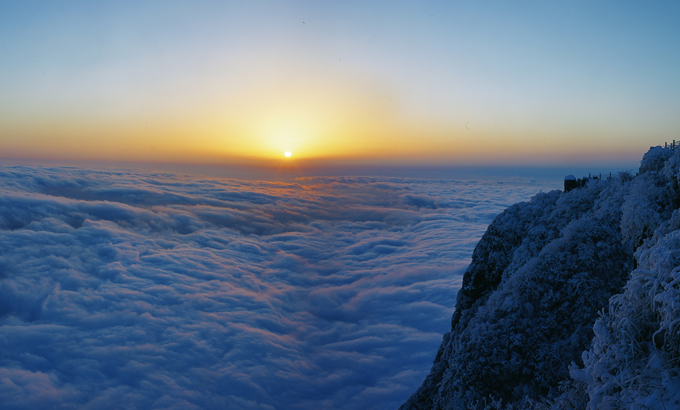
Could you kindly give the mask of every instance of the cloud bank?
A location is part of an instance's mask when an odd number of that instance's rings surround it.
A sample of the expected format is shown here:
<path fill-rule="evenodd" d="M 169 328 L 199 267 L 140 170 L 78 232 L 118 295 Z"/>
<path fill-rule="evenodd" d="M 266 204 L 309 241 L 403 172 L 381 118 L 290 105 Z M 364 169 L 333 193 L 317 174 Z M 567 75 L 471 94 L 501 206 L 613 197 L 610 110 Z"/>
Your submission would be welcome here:
<path fill-rule="evenodd" d="M 5 409 L 155 409 L 385 409 L 398 407 L 426 377 L 443 334 L 448 330 L 458 288 L 474 246 L 494 216 L 507 206 L 547 188 L 533 181 L 430 181 L 395 178 L 341 177 L 309 178 L 290 184 L 201 178 L 146 172 L 14 166 L 0 168 L 0 401 Z"/>

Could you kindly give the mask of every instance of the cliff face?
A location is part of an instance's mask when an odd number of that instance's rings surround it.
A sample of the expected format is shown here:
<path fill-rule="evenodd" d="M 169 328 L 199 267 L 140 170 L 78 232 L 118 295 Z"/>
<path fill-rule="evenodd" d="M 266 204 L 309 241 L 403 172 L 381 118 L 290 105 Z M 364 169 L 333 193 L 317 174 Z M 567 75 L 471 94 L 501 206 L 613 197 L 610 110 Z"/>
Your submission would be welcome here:
<path fill-rule="evenodd" d="M 680 216 L 672 210 L 678 206 L 678 173 L 680 153 L 658 147 L 645 154 L 641 168 L 645 172 L 634 178 L 624 174 L 613 180 L 591 182 L 585 187 L 565 193 L 558 191 L 538 194 L 529 202 L 514 205 L 496 218 L 478 244 L 458 295 L 451 331 L 445 336 L 437 354 L 431 372 L 419 389 L 400 409 L 473 409 L 496 408 L 581 408 L 609 403 L 607 393 L 621 394 L 613 382 L 601 382 L 617 372 L 621 354 L 612 344 L 631 342 L 621 335 L 613 336 L 617 331 L 632 335 L 631 330 L 613 330 L 621 320 L 634 316 L 644 303 L 637 300 L 624 309 L 621 299 L 639 297 L 627 296 L 632 281 L 653 266 L 662 246 L 671 249 L 679 241 L 663 241 L 680 226 Z M 664 341 L 652 343 L 655 352 L 667 345 L 673 350 L 665 360 L 671 370 L 679 352 L 675 343 L 680 321 L 680 296 L 673 307 L 679 311 L 665 319 Z M 611 350 L 607 364 L 609 372 L 602 373 L 601 352 Z M 653 324 L 642 339 L 661 336 Z M 610 297 L 616 306 L 598 317 L 598 313 L 609 304 Z M 673 261 L 663 272 L 674 272 Z"/>

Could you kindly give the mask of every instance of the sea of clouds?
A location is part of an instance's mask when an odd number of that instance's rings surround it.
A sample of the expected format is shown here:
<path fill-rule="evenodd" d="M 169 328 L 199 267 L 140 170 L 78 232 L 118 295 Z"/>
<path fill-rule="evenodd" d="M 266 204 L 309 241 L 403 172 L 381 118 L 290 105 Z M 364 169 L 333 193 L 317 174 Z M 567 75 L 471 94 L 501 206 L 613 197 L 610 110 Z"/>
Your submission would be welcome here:
<path fill-rule="evenodd" d="M 0 166 L 0 401 L 3 409 L 321 409 L 396 409 L 418 387 L 428 373 L 443 334 L 448 331 L 457 292 L 474 247 L 492 219 L 507 206 L 554 187 L 531 179 L 454 181 L 377 177 L 340 177 L 306 178 L 293 183 L 230 180 L 138 171 L 28 166 Z"/>

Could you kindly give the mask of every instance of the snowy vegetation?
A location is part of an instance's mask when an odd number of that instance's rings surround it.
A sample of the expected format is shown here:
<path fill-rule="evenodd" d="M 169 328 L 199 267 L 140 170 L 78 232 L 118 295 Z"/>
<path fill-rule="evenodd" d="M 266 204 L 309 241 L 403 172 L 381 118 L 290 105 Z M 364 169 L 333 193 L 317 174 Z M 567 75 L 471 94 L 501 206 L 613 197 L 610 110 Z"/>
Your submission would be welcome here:
<path fill-rule="evenodd" d="M 643 158 L 638 177 L 623 172 L 615 179 L 590 181 L 585 187 L 565 193 L 558 191 L 537 194 L 531 201 L 514 205 L 496 218 L 476 247 L 457 299 L 451 332 L 445 335 L 429 375 L 421 387 L 400 409 L 410 409 L 628 409 L 639 408 L 662 409 L 680 408 L 680 209 L 680 152 L 654 146 Z"/>

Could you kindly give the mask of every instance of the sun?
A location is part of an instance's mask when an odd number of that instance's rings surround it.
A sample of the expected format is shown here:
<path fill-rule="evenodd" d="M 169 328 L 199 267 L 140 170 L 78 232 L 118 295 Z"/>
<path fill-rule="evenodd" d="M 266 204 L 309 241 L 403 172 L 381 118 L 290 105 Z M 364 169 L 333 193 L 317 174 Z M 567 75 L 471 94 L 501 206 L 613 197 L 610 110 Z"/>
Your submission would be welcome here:
<path fill-rule="evenodd" d="M 287 151 L 284 153 L 285 157 L 291 157 L 292 155 L 293 154 L 289 151 Z"/>

